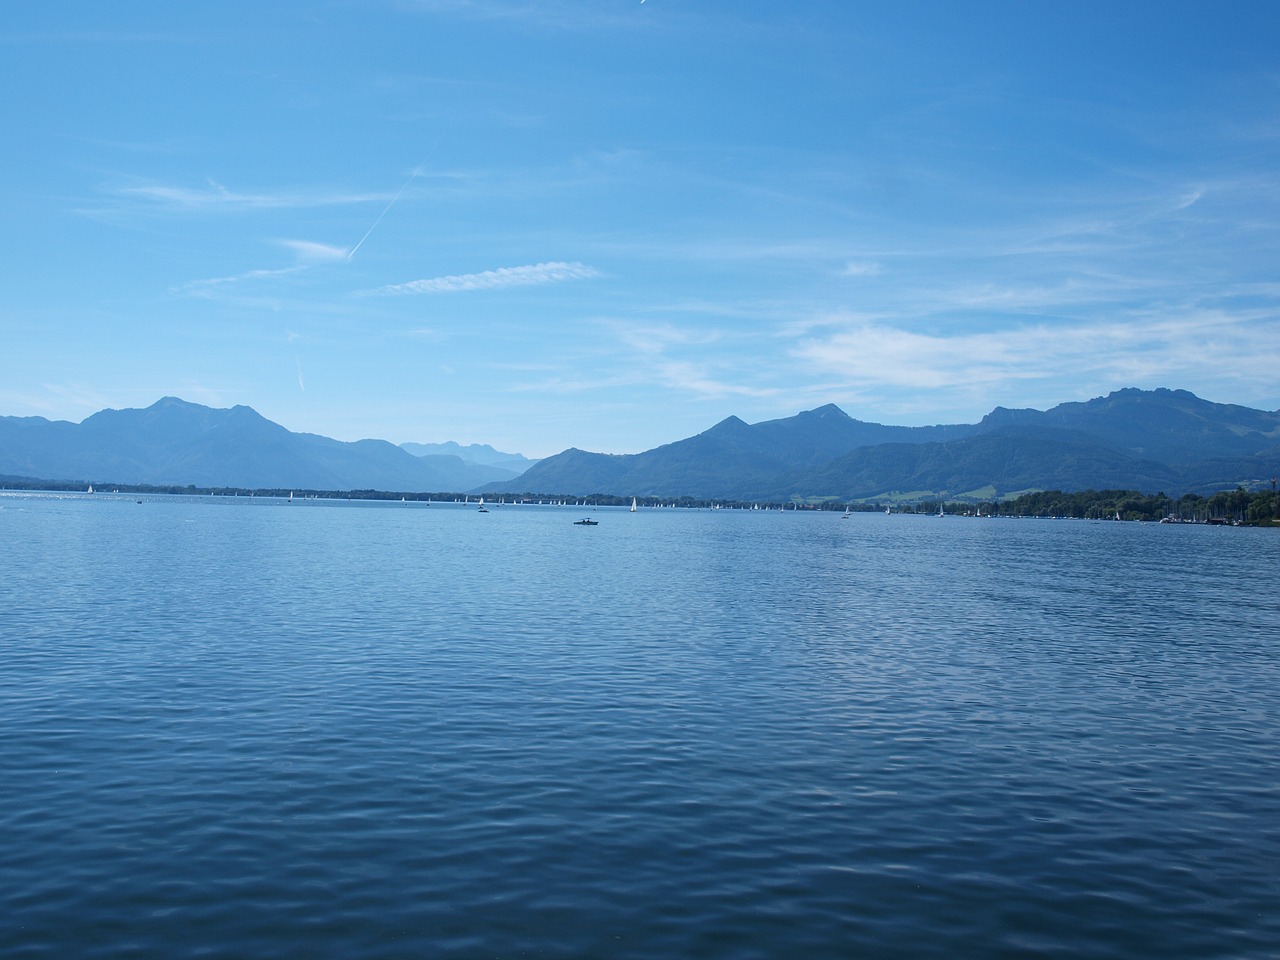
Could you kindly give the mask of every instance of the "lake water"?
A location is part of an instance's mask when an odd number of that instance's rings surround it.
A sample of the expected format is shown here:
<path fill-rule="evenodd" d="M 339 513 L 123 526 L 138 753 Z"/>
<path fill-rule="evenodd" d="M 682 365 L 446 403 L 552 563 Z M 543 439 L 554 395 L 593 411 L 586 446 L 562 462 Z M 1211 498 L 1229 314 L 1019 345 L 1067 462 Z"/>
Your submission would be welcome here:
<path fill-rule="evenodd" d="M 598 527 L 574 526 L 581 508 L 443 505 L 159 497 L 8 494 L 0 497 L 0 954 L 6 958 L 129 957 L 204 958 L 593 957 L 659 958 L 1280 957 L 1280 532 L 1139 524 L 731 511 L 595 510 Z"/>

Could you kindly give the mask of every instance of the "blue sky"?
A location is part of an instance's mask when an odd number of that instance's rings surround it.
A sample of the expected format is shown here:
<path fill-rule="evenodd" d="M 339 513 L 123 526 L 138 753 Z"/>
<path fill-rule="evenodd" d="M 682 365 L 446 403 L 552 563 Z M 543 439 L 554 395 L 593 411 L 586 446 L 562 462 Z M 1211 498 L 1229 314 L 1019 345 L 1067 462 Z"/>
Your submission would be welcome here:
<path fill-rule="evenodd" d="M 215 406 L 246 404 L 290 429 L 347 439 L 480 442 L 538 457 L 569 447 L 631 453 L 697 433 L 731 414 L 755 423 L 833 402 L 858 419 L 905 424 L 975 421 L 996 405 L 1041 408 L 1130 386 L 1187 388 L 1210 400 L 1280 408 L 1280 3 L 774 2 L 739 0 L 387 0 L 73 3 L 9 5 L 0 37 L 2 237 L 0 413 L 77 420 L 105 407 L 143 407 L 168 394 Z"/>

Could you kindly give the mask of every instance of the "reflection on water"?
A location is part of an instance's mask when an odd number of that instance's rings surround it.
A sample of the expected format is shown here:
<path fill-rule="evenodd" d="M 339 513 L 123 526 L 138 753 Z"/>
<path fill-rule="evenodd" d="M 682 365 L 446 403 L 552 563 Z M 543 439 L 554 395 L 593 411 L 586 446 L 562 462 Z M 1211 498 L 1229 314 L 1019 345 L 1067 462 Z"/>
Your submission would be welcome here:
<path fill-rule="evenodd" d="M 0 952 L 7 956 L 616 956 L 637 957 L 1270 956 L 1280 938 L 1275 864 L 1279 862 L 1277 594 L 1264 586 L 1280 558 L 1275 532 L 1126 524 L 665 510 L 597 510 L 598 527 L 574 526 L 574 508 L 495 506 L 488 512 L 431 504 L 0 496 L 8 560 L 0 588 L 1 827 L 8 851 L 0 864 Z"/>

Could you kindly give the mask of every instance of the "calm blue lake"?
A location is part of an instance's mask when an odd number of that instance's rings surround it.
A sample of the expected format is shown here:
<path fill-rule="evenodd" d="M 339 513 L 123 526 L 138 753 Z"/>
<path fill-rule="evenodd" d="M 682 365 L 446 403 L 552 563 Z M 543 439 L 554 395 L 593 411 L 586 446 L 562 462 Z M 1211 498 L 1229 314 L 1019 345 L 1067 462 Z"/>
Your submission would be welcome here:
<path fill-rule="evenodd" d="M 575 527 L 581 508 L 445 505 L 122 496 L 0 495 L 0 955 L 5 957 L 326 958 L 472 957 L 631 958 L 1277 957 L 1280 925 L 1280 538 L 1276 531 L 1136 524 L 735 511 L 595 510 L 598 527 Z"/>

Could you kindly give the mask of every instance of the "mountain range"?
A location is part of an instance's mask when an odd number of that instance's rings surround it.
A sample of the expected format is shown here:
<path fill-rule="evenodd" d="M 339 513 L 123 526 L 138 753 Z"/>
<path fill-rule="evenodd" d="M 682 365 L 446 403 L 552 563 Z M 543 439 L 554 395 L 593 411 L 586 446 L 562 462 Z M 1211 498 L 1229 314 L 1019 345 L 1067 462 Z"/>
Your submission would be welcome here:
<path fill-rule="evenodd" d="M 700 434 L 637 454 L 611 455 L 571 449 L 537 462 L 484 445 L 394 444 L 381 440 L 342 441 L 290 431 L 243 405 L 219 410 L 167 396 L 146 409 L 102 410 L 78 424 L 35 417 L 0 417 L 0 482 L 44 481 L 267 489 L 363 490 L 588 496 L 596 494 L 738 500 L 830 499 L 839 501 L 994 498 L 1040 489 L 1122 488 L 1174 494 L 1263 485 L 1280 472 L 1280 413 L 1210 402 L 1182 390 L 1129 388 L 1084 402 L 1064 403 L 1045 411 L 997 407 L 978 423 L 916 427 L 892 426 L 856 420 L 832 403 L 791 417 L 751 424 L 731 416 Z"/>
<path fill-rule="evenodd" d="M 462 445 L 452 441 L 441 443 L 400 443 L 400 447 L 413 455 L 421 458 L 432 457 L 456 457 L 466 463 L 490 468 L 494 473 L 507 474 L 509 479 L 514 479 L 539 461 L 521 455 L 502 452 L 487 444 L 476 444 Z"/>
<path fill-rule="evenodd" d="M 1184 390 L 1128 388 L 1085 402 L 1064 403 L 1046 411 L 997 407 L 977 424 L 913 427 L 889 426 L 856 420 L 831 404 L 787 418 L 750 425 L 733 416 L 695 436 L 634 455 L 607 455 L 571 449 L 542 461 L 514 482 L 485 488 L 496 493 L 555 491 L 571 495 L 604 494 L 784 501 L 796 498 L 824 498 L 845 501 L 939 498 L 972 499 L 1004 497 L 1035 489 L 1137 489 L 1149 492 L 1198 492 L 1263 484 L 1280 471 L 1280 413 L 1205 401 Z"/>
<path fill-rule="evenodd" d="M 35 417 L 0 417 L 0 476 L 58 481 L 263 489 L 368 490 L 447 492 L 470 490 L 484 484 L 518 477 L 521 455 L 493 453 L 494 464 L 467 457 L 470 449 L 458 447 L 456 453 L 426 451 L 422 456 L 380 439 L 344 442 L 312 434 L 293 433 L 243 405 L 219 410 L 167 396 L 146 409 L 102 410 L 78 424 Z"/>

